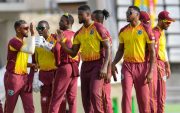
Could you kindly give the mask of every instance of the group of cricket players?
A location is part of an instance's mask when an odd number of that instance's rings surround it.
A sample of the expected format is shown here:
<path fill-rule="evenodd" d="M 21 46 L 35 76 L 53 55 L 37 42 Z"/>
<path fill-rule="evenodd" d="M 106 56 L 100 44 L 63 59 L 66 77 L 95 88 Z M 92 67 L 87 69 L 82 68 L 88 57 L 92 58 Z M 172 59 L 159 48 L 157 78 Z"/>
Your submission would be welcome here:
<path fill-rule="evenodd" d="M 84 113 L 113 113 L 113 109 L 111 101 L 111 77 L 113 77 L 115 82 L 117 80 L 116 75 L 118 73 L 116 65 L 122 58 L 123 60 L 121 72 L 122 96 L 122 101 L 121 103 L 122 113 L 131 113 L 132 95 L 132 88 L 134 85 L 139 111 L 139 113 L 164 113 L 166 96 L 166 79 L 170 77 L 171 73 L 170 67 L 167 56 L 165 32 L 174 20 L 169 16 L 169 12 L 163 11 L 158 14 L 158 20 L 157 24 L 153 29 L 151 26 L 150 17 L 148 13 L 140 10 L 137 6 L 129 6 L 126 15 L 128 24 L 122 28 L 119 33 L 119 46 L 116 53 L 115 58 L 112 58 L 112 50 L 113 42 L 109 32 L 103 25 L 103 21 L 107 19 L 110 15 L 107 10 L 96 10 L 91 13 L 91 8 L 87 5 L 78 6 L 78 16 L 79 24 L 83 25 L 78 31 L 74 32 L 72 29 L 74 19 L 72 15 L 68 13 L 64 13 L 60 18 L 59 23 L 59 28 L 54 33 L 50 33 L 50 24 L 45 20 L 40 20 L 36 26 L 32 22 L 29 26 L 25 20 L 17 20 L 14 24 L 16 35 L 11 38 L 7 46 L 8 50 L 7 55 L 7 60 L 6 71 L 4 77 L 5 94 L 6 98 L 4 108 L 0 103 L 0 113 L 13 113 L 19 96 L 21 97 L 23 107 L 25 113 L 35 113 L 35 107 L 33 103 L 33 92 L 40 92 L 41 113 L 77 113 L 78 106 L 77 105 L 77 82 L 79 75 L 81 82 L 81 96 Z M 32 62 L 28 62 L 28 57 L 30 53 L 32 56 Z M 80 72 L 78 68 L 81 59 L 82 63 Z M 38 33 L 35 36 L 35 26 Z M 27 68 L 30 68 L 30 73 L 27 72 Z M 30 30 L 31 36 L 27 36 Z M 66 110 L 66 103 L 68 106 L 68 110 Z"/>

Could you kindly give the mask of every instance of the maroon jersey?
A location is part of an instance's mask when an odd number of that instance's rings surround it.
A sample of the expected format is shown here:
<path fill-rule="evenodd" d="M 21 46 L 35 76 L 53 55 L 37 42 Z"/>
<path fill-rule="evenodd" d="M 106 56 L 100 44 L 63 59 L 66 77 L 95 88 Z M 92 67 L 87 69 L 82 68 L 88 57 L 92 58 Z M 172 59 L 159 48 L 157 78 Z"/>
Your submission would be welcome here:
<path fill-rule="evenodd" d="M 20 50 L 23 45 L 23 40 L 20 39 L 16 37 L 12 38 L 9 42 L 8 47 L 7 59 L 7 63 L 6 67 L 7 71 L 17 74 L 26 74 L 27 72 L 27 68 L 28 54 L 20 51 Z"/>

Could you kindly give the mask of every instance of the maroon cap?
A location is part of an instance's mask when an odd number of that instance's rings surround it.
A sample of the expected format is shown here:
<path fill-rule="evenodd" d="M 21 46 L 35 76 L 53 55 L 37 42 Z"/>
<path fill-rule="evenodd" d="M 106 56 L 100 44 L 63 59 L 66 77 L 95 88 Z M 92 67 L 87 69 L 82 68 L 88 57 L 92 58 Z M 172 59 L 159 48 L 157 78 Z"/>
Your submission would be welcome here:
<path fill-rule="evenodd" d="M 140 21 L 145 22 L 143 23 L 148 23 L 150 20 L 150 16 L 147 12 L 143 11 L 141 11 L 140 14 Z"/>
<path fill-rule="evenodd" d="M 165 20 L 173 22 L 176 21 L 169 16 L 169 12 L 167 11 L 161 11 L 158 16 L 158 19 L 163 20 Z"/>

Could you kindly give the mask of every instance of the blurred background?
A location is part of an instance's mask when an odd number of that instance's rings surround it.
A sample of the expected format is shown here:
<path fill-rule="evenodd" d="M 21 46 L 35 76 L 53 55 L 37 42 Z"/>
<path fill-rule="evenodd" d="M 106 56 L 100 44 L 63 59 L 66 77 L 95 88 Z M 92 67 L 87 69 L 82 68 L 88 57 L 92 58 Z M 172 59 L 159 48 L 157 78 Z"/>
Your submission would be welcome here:
<path fill-rule="evenodd" d="M 25 20 L 29 23 L 31 22 L 35 22 L 35 28 L 39 20 L 47 20 L 50 25 L 50 30 L 53 34 L 58 28 L 59 19 L 61 15 L 66 12 L 71 13 L 75 19 L 75 23 L 73 26 L 73 30 L 76 31 L 82 26 L 78 22 L 77 12 L 77 8 L 83 4 L 87 4 L 91 6 L 92 11 L 98 9 L 107 9 L 110 13 L 110 17 L 106 22 L 105 20 L 105 25 L 110 32 L 113 38 L 113 57 L 118 47 L 118 32 L 123 26 L 127 24 L 126 19 L 126 13 L 128 6 L 133 5 L 139 6 L 141 10 L 149 11 L 153 25 L 156 25 L 157 21 L 157 16 L 160 11 L 165 10 L 169 11 L 171 16 L 177 21 L 172 24 L 166 32 L 167 42 L 167 46 L 168 54 L 171 66 L 172 73 L 171 77 L 167 82 L 167 94 L 166 107 L 165 109 L 166 113 L 180 113 L 180 1 L 178 0 L 0 0 L 0 98 L 3 102 L 3 105 L 5 99 L 4 95 L 3 78 L 5 70 L 7 50 L 7 44 L 10 39 L 15 35 L 14 27 L 13 26 L 15 21 L 19 19 Z M 114 83 L 112 79 L 112 91 L 111 93 L 114 113 L 121 113 L 121 99 L 122 93 L 121 95 L 120 73 L 118 76 L 118 82 Z M 39 93 L 34 93 L 34 101 L 36 113 L 41 113 L 40 106 L 40 100 Z M 82 106 L 81 100 L 80 89 L 80 83 L 79 81 L 78 94 L 78 104 L 77 113 L 84 113 Z M 138 113 L 138 110 L 134 92 L 133 91 L 132 100 L 132 113 Z M 15 113 L 24 113 L 20 98 L 16 106 Z M 121 69 L 121 61 L 118 66 L 119 73 Z"/>

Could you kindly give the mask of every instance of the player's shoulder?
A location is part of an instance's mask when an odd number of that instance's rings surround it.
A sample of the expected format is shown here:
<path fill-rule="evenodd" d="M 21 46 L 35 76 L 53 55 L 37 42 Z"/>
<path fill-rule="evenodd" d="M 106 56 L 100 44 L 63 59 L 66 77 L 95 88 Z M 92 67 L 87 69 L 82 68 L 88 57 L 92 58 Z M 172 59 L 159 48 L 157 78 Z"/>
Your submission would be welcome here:
<path fill-rule="evenodd" d="M 126 25 L 120 29 L 119 34 L 123 32 L 128 28 L 130 24 L 128 24 Z"/>
<path fill-rule="evenodd" d="M 68 35 L 69 34 L 75 34 L 75 32 L 71 30 L 67 30 L 63 31 L 63 33 Z"/>
<path fill-rule="evenodd" d="M 75 38 L 80 32 L 83 28 L 83 25 L 81 28 L 74 33 Z"/>
<path fill-rule="evenodd" d="M 161 33 L 160 29 L 156 26 L 153 28 L 153 32 L 156 39 L 158 39 L 160 37 Z"/>
<path fill-rule="evenodd" d="M 97 32 L 101 34 L 108 32 L 107 31 L 107 30 L 104 26 L 103 24 L 96 22 L 94 22 L 94 26 Z"/>
<path fill-rule="evenodd" d="M 99 31 L 102 30 L 106 30 L 106 29 L 103 24 L 102 24 L 98 22 L 94 22 L 94 27 L 97 28 L 95 29 Z"/>
<path fill-rule="evenodd" d="M 15 37 L 14 37 L 9 40 L 9 44 L 12 44 L 21 43 L 23 42 L 19 39 Z"/>
<path fill-rule="evenodd" d="M 148 24 L 141 22 L 141 26 L 146 30 L 144 31 L 152 30 L 152 28 L 150 24 Z"/>
<path fill-rule="evenodd" d="M 154 28 L 153 26 L 153 31 L 156 32 L 160 32 L 160 30 L 156 25 Z"/>
<path fill-rule="evenodd" d="M 94 25 L 96 28 L 103 27 L 103 24 L 102 24 L 98 22 L 94 22 Z"/>
<path fill-rule="evenodd" d="M 143 27 L 148 36 L 150 40 L 155 40 L 154 33 L 152 28 L 150 24 L 146 24 L 142 22 L 141 23 L 141 24 Z"/>

